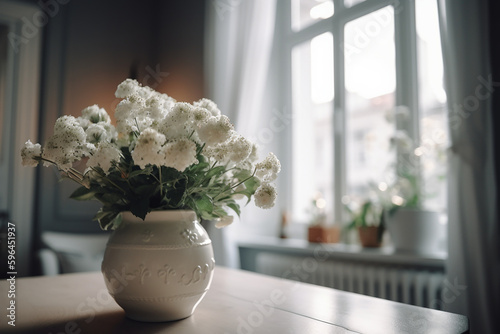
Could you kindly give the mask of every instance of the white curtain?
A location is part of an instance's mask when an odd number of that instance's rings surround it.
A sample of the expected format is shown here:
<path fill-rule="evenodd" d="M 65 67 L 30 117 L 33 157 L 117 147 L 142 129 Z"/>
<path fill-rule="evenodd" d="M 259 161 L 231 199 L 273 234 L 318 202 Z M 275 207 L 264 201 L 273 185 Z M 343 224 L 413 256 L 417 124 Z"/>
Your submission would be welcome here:
<path fill-rule="evenodd" d="M 258 130 L 260 114 L 266 110 L 263 105 L 264 96 L 272 50 L 275 22 L 276 0 L 224 0 L 222 1 L 207 1 L 207 18 L 205 42 L 205 72 L 208 97 L 217 103 L 220 110 L 230 118 L 239 133 L 251 137 Z M 220 230 L 210 229 L 217 263 L 223 265 L 233 267 L 237 266 L 236 247 L 230 231 L 234 226 Z"/>
<path fill-rule="evenodd" d="M 488 38 L 488 2 L 484 0 L 472 1 L 439 0 L 440 17 L 445 71 L 445 82 L 448 98 L 451 145 L 449 164 L 449 252 L 447 264 L 447 281 L 441 303 L 445 310 L 469 316 L 472 333 L 499 333 L 498 320 L 500 313 L 499 305 L 500 301 L 499 229 L 497 218 L 493 140 L 492 135 L 492 93 L 499 87 L 492 82 L 490 66 Z"/>

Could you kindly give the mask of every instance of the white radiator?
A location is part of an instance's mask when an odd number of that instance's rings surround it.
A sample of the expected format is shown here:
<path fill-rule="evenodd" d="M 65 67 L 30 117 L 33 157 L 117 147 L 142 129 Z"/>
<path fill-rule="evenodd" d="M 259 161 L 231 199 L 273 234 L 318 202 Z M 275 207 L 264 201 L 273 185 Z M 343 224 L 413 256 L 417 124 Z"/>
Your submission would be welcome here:
<path fill-rule="evenodd" d="M 324 286 L 342 290 L 424 307 L 440 309 L 441 305 L 441 293 L 445 277 L 443 272 L 420 269 L 412 269 L 382 264 L 372 264 L 364 262 L 351 262 L 329 259 L 325 261 L 311 257 L 301 257 L 262 252 L 256 256 L 256 271 L 260 273 Z"/>

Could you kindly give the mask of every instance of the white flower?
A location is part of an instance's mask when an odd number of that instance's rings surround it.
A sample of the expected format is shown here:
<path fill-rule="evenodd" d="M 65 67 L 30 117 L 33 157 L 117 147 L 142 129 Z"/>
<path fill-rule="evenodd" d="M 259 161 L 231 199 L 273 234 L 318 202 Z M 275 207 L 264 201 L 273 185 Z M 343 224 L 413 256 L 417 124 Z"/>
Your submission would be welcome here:
<path fill-rule="evenodd" d="M 179 140 L 182 139 L 186 139 L 188 138 L 190 134 L 190 130 L 188 126 L 180 126 L 167 122 L 169 121 L 164 121 L 159 127 L 159 132 L 165 135 L 166 139 L 169 141 Z"/>
<path fill-rule="evenodd" d="M 147 86 L 141 86 L 139 83 L 139 86 L 137 90 L 136 89 L 136 94 L 140 96 L 142 98 L 146 100 L 150 98 L 152 96 L 157 94 L 158 93 L 151 88 Z"/>
<path fill-rule="evenodd" d="M 119 84 L 115 93 L 116 98 L 125 98 L 135 93 L 141 87 L 139 83 L 136 80 L 132 79 L 126 79 L 126 80 Z"/>
<path fill-rule="evenodd" d="M 257 189 L 254 195 L 255 204 L 256 206 L 264 209 L 268 209 L 273 207 L 277 196 L 277 194 L 276 190 L 274 186 L 268 183 L 262 183 Z"/>
<path fill-rule="evenodd" d="M 93 123 L 88 119 L 80 117 L 77 117 L 77 121 L 78 121 L 80 126 L 85 130 Z"/>
<path fill-rule="evenodd" d="M 221 164 L 223 164 L 229 159 L 227 159 L 229 151 L 227 146 L 225 145 L 215 145 L 217 146 L 209 147 L 205 147 L 203 150 L 203 155 L 207 157 L 215 160 Z"/>
<path fill-rule="evenodd" d="M 110 118 L 107 112 L 103 108 L 99 108 L 98 105 L 94 105 L 86 108 L 82 110 L 82 118 L 88 120 L 92 123 L 97 123 L 101 122 L 110 123 Z"/>
<path fill-rule="evenodd" d="M 202 142 L 206 143 L 206 145 L 211 146 L 227 141 L 231 136 L 233 132 L 234 128 L 230 122 L 227 116 L 223 115 L 217 117 L 211 116 L 206 122 L 201 124 L 197 132 L 199 137 Z"/>
<path fill-rule="evenodd" d="M 200 125 L 211 117 L 212 115 L 206 108 L 200 107 L 194 107 L 192 111 L 193 116 L 193 120 L 196 125 Z"/>
<path fill-rule="evenodd" d="M 171 109 L 171 106 L 167 106 L 167 102 L 161 98 L 156 95 L 152 95 L 150 98 L 145 101 L 145 105 L 147 109 L 148 115 L 148 116 L 154 120 L 158 121 L 164 118 L 168 110 Z"/>
<path fill-rule="evenodd" d="M 56 164 L 59 169 L 64 170 L 71 168 L 73 162 L 77 160 L 74 155 L 74 148 L 60 145 L 61 141 L 58 135 L 53 135 L 47 142 L 43 148 L 42 157 L 47 160 Z M 45 161 L 43 166 L 50 166 L 49 162 Z"/>
<path fill-rule="evenodd" d="M 144 130 L 137 139 L 137 142 L 133 151 L 132 152 L 132 157 L 135 164 L 144 169 L 148 164 L 160 166 L 163 162 L 162 155 L 162 147 L 166 140 L 165 136 L 159 133 L 153 129 L 149 128 Z"/>
<path fill-rule="evenodd" d="M 116 185 L 111 185 L 116 177 L 124 180 L 119 186 L 123 189 L 122 201 L 116 201 L 112 198 L 97 196 L 103 205 L 101 212 L 111 218 L 119 211 L 127 208 L 127 203 L 137 200 L 132 188 L 148 184 L 154 189 L 147 196 L 156 198 L 176 184 L 180 172 L 187 182 L 182 200 L 154 202 L 154 208 L 148 207 L 137 209 L 137 216 L 143 217 L 152 209 L 172 209 L 190 206 L 201 216 L 216 219 L 215 227 L 220 228 L 233 223 L 234 217 L 228 215 L 229 208 L 239 214 L 237 199 L 254 197 L 256 206 L 267 209 L 273 206 L 277 196 L 275 185 L 270 184 L 280 170 L 280 163 L 273 153 L 257 165 L 257 146 L 236 132 L 228 117 L 222 114 L 215 103 L 207 98 L 193 103 L 178 102 L 168 95 L 159 93 L 148 87 L 143 87 L 137 80 L 127 79 L 118 86 L 115 95 L 122 100 L 116 106 L 114 116 L 116 126 L 112 125 L 109 114 L 97 105 L 92 105 L 82 110 L 80 117 L 64 116 L 56 120 L 53 133 L 44 147 L 27 140 L 21 152 L 23 166 L 35 166 L 41 161 L 46 165 L 55 165 L 72 180 L 89 189 L 91 194 L 112 193 Z M 214 198 L 213 207 L 207 211 L 203 205 L 195 205 L 198 194 Z M 86 165 L 86 170 L 82 174 L 78 170 L 77 160 Z M 134 178 L 139 173 L 151 176 L 132 179 L 138 182 L 124 182 L 129 178 Z M 131 166 L 147 170 L 130 173 Z"/>
<path fill-rule="evenodd" d="M 250 154 L 247 159 L 249 161 L 247 162 L 254 163 L 258 158 L 258 146 L 254 143 L 252 143 L 252 149 Z"/>
<path fill-rule="evenodd" d="M 133 79 L 127 79 L 119 84 L 115 93 L 116 98 L 126 98 L 132 95 L 137 95 L 144 99 L 147 99 L 153 95 L 159 94 L 149 87 L 141 85 L 137 80 Z"/>
<path fill-rule="evenodd" d="M 119 133 L 123 133 L 127 134 L 131 132 L 139 132 L 147 128 L 142 124 L 142 128 L 138 128 L 139 122 L 143 121 L 145 116 L 147 115 L 145 100 L 138 95 L 134 94 L 128 96 L 118 104 L 115 110 L 116 128 Z"/>
<path fill-rule="evenodd" d="M 258 147 L 255 143 L 251 143 L 252 147 L 251 146 L 251 151 L 247 158 L 239 164 L 241 168 L 249 170 L 253 170 L 254 169 L 254 165 L 258 158 Z"/>
<path fill-rule="evenodd" d="M 42 154 L 43 158 L 53 162 L 62 170 L 66 170 L 70 168 L 73 162 L 82 158 L 82 150 L 86 145 L 86 136 L 85 132 L 76 118 L 72 116 L 62 116 L 56 120 L 54 128 L 54 135 L 50 137 L 43 149 Z M 50 165 L 51 164 L 45 161 L 44 166 Z"/>
<path fill-rule="evenodd" d="M 253 144 L 249 140 L 242 136 L 234 133 L 229 141 L 209 147 L 205 147 L 203 151 L 204 155 L 209 158 L 215 159 L 219 164 L 224 165 L 230 163 L 248 169 L 248 163 L 245 162 L 249 157 L 252 151 Z"/>
<path fill-rule="evenodd" d="M 187 123 L 190 123 L 192 115 L 193 107 L 191 104 L 184 102 L 176 102 L 172 109 L 167 116 L 170 122 L 179 126 L 181 126 Z"/>
<path fill-rule="evenodd" d="M 34 158 L 36 158 L 41 156 L 41 145 L 37 143 L 38 144 L 33 144 L 29 139 L 25 144 L 21 151 L 22 161 L 22 165 L 25 166 L 34 167 L 38 165 L 39 161 Z"/>
<path fill-rule="evenodd" d="M 107 174 L 109 170 L 112 166 L 114 162 L 118 162 L 121 156 L 121 152 L 112 144 L 105 142 L 101 142 L 93 154 L 88 160 L 87 163 L 87 167 L 97 167 L 97 166 L 101 167 L 106 174 Z"/>
<path fill-rule="evenodd" d="M 232 139 L 227 143 L 228 151 L 228 156 L 229 160 L 236 164 L 237 164 L 247 159 L 252 151 L 252 144 L 249 140 L 244 137 L 240 135 L 232 136 Z"/>
<path fill-rule="evenodd" d="M 217 106 L 214 102 L 209 99 L 205 98 L 203 98 L 198 101 L 193 103 L 194 106 L 197 107 L 202 107 L 208 110 L 213 116 L 218 117 L 221 113 Z"/>
<path fill-rule="evenodd" d="M 169 96 L 166 94 L 156 93 L 156 95 L 155 96 L 163 101 L 163 106 L 168 110 L 172 109 L 176 102 L 177 102 L 174 98 Z"/>
<path fill-rule="evenodd" d="M 196 147 L 195 143 L 189 140 L 185 139 L 181 139 L 176 141 L 165 144 L 162 151 L 164 155 L 164 164 L 165 166 L 174 168 L 181 172 L 185 170 L 189 166 L 195 163 L 199 163 L 196 157 Z"/>
<path fill-rule="evenodd" d="M 266 158 L 263 161 L 256 164 L 256 176 L 265 182 L 269 182 L 273 181 L 277 178 L 277 174 L 280 172 L 281 168 L 280 162 L 274 154 L 270 152 Z"/>
<path fill-rule="evenodd" d="M 233 223 L 234 217 L 232 216 L 224 216 L 226 217 L 219 218 L 215 224 L 215 227 L 220 229 Z"/>
<path fill-rule="evenodd" d="M 92 143 L 86 143 L 81 146 L 76 147 L 74 150 L 74 156 L 77 157 L 90 157 L 96 150 L 96 146 Z"/>
<path fill-rule="evenodd" d="M 85 131 L 86 135 L 86 139 L 88 143 L 96 144 L 102 141 L 109 141 L 108 134 L 106 130 L 103 125 L 97 124 L 91 124 Z"/>
<path fill-rule="evenodd" d="M 62 116 L 56 120 L 54 127 L 54 135 L 59 137 L 59 143 L 63 146 L 76 146 L 80 145 L 85 142 L 86 136 L 84 131 L 80 124 L 76 118 L 72 116 Z"/>
<path fill-rule="evenodd" d="M 193 131 L 194 131 L 192 119 L 192 113 L 193 107 L 188 103 L 176 103 L 170 112 L 166 116 L 162 121 L 159 126 L 159 131 L 166 136 L 167 140 L 171 140 L 184 139 L 188 138 Z"/>
<path fill-rule="evenodd" d="M 108 123 L 101 122 L 97 124 L 101 126 L 105 129 L 106 133 L 106 140 L 112 142 L 116 142 L 117 138 L 118 138 L 118 134 L 116 129 L 112 124 Z"/>

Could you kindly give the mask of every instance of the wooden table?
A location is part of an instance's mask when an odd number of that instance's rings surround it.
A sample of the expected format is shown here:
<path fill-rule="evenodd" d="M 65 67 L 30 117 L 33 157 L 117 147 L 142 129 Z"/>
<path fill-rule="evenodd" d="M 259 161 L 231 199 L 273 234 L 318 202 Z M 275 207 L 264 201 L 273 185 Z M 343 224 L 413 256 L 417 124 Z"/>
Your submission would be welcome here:
<path fill-rule="evenodd" d="M 48 277 L 18 278 L 15 283 L 16 327 L 7 324 L 6 310 L 10 286 L 7 281 L 0 282 L 0 292 L 2 315 L 0 319 L 0 333 L 42 333 L 46 334 L 109 333 L 185 333 L 234 334 L 265 333 L 282 334 L 295 333 L 299 334 L 318 333 L 468 333 L 468 319 L 464 316 L 392 302 L 375 298 L 238 270 L 216 267 L 211 288 L 192 316 L 183 320 L 167 323 L 142 323 L 127 319 L 123 311 L 108 294 L 101 273 L 70 274 Z"/>

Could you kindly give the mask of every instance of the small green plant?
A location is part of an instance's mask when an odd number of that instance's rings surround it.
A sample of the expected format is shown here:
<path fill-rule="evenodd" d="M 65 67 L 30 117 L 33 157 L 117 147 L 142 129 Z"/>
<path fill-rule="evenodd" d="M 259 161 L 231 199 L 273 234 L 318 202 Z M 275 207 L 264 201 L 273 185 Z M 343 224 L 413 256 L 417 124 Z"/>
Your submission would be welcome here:
<path fill-rule="evenodd" d="M 378 227 L 378 234 L 377 236 L 379 241 L 382 240 L 382 237 L 385 230 L 385 211 L 382 206 L 376 204 L 370 200 L 365 201 L 359 208 L 354 210 L 347 205 L 343 206 L 346 210 L 350 217 L 350 221 L 346 227 L 348 230 L 357 228 L 361 228 L 365 227 L 374 226 Z"/>

